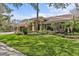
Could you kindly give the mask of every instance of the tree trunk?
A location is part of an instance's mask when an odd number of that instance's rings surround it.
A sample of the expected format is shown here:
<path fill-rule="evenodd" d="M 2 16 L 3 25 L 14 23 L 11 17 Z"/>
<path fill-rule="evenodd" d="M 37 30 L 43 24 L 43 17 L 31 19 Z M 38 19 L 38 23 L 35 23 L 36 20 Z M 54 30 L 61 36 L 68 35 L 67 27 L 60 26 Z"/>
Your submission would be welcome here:
<path fill-rule="evenodd" d="M 38 21 L 39 19 L 39 3 L 37 3 L 37 14 L 36 15 Z M 37 31 L 38 29 L 38 22 L 36 25 L 37 30 L 36 28 Z"/>
<path fill-rule="evenodd" d="M 39 3 L 37 3 L 37 19 L 38 21 L 39 13 L 39 8 L 38 10 L 39 6 Z"/>

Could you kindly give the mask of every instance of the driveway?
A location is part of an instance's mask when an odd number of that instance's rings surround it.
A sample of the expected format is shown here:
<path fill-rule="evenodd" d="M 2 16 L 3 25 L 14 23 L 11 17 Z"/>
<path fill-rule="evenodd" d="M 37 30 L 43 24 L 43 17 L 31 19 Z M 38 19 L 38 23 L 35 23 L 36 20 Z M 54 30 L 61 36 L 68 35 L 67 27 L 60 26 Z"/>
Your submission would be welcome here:
<path fill-rule="evenodd" d="M 5 44 L 1 42 L 0 43 L 0 56 L 23 56 L 25 55 L 20 52 L 14 49 L 9 47 Z"/>
<path fill-rule="evenodd" d="M 25 55 L 20 52 L 12 48 L 1 42 L 0 43 L 0 56 L 23 56 Z M 16 32 L 14 32 L 0 32 L 0 34 L 12 34 Z"/>
<path fill-rule="evenodd" d="M 14 34 L 16 32 L 0 32 L 0 34 Z"/>

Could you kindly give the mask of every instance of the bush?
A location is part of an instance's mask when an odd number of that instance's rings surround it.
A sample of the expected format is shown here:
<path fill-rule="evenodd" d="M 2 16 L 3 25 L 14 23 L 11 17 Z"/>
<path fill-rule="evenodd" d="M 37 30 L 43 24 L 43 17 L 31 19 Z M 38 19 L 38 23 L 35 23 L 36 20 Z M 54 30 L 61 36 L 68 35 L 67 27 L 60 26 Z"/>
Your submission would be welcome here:
<path fill-rule="evenodd" d="M 78 32 L 79 32 L 79 23 L 78 23 L 76 24 L 75 25 L 75 30 L 73 31 Z"/>
<path fill-rule="evenodd" d="M 24 35 L 28 33 L 27 30 L 28 29 L 23 27 L 19 29 L 21 30 L 15 34 L 19 35 L 23 35 L 24 33 Z"/>
<path fill-rule="evenodd" d="M 27 34 L 27 28 L 23 28 L 23 33 L 26 34 Z"/>
<path fill-rule="evenodd" d="M 21 32 L 17 32 L 16 35 L 23 35 L 23 33 Z"/>
<path fill-rule="evenodd" d="M 39 31 L 38 34 L 45 35 L 43 34 L 47 34 L 47 31 Z"/>

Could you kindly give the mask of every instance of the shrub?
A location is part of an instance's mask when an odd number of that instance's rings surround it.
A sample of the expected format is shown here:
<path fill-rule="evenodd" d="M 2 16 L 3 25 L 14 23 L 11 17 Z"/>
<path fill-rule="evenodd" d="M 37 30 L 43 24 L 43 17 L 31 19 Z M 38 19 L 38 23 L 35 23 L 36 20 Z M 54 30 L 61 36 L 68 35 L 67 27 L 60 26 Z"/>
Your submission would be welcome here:
<path fill-rule="evenodd" d="M 45 35 L 43 34 L 47 34 L 47 31 L 39 31 L 38 34 Z"/>
<path fill-rule="evenodd" d="M 27 28 L 23 27 L 21 28 L 20 29 L 20 33 L 25 34 L 27 34 Z"/>
<path fill-rule="evenodd" d="M 75 30 L 73 31 L 78 32 L 79 32 L 79 23 L 78 23 L 76 24 L 75 25 Z"/>
<path fill-rule="evenodd" d="M 26 34 L 27 34 L 27 28 L 23 28 L 23 33 Z"/>
<path fill-rule="evenodd" d="M 23 32 L 18 32 L 15 34 L 19 35 L 23 35 Z"/>

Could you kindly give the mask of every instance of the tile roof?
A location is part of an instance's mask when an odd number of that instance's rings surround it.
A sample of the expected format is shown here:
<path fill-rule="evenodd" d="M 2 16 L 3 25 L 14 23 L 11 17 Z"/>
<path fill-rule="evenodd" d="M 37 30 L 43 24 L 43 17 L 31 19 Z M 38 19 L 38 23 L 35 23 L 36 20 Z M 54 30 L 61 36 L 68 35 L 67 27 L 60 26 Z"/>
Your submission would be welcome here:
<path fill-rule="evenodd" d="M 52 21 L 55 22 L 61 22 L 69 20 L 70 20 L 74 17 L 70 14 L 64 14 L 66 15 L 62 15 L 50 17 L 46 18 L 47 22 L 46 20 L 46 23 L 51 23 Z"/>

